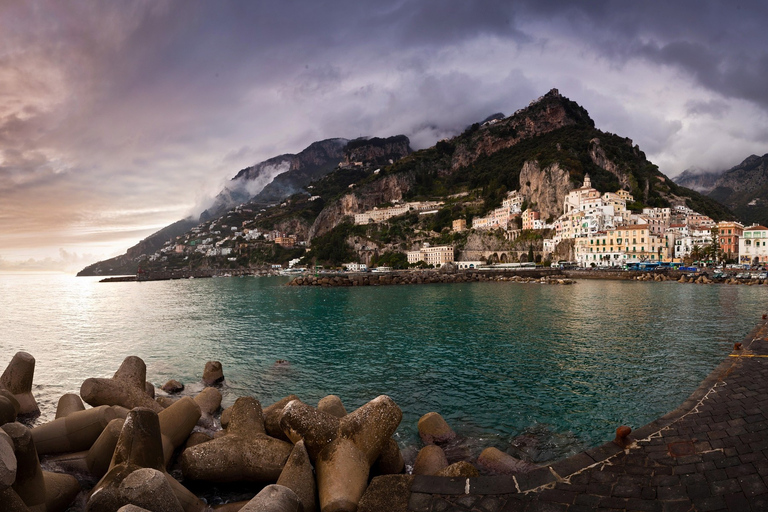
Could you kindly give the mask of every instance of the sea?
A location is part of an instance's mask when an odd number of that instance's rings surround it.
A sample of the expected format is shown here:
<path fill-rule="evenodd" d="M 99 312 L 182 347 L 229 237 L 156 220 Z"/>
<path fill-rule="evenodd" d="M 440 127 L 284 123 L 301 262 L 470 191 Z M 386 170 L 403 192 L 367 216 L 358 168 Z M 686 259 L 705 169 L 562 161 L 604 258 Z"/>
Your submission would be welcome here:
<path fill-rule="evenodd" d="M 77 393 L 86 377 L 111 377 L 126 356 L 136 355 L 146 361 L 147 379 L 157 387 L 174 378 L 185 384 L 187 395 L 199 392 L 206 361 L 221 361 L 226 379 L 222 390 L 225 408 L 240 396 L 251 395 L 266 406 L 292 393 L 313 406 L 325 395 L 338 394 L 349 412 L 380 395 L 390 395 L 404 412 L 396 437 L 408 462 L 419 449 L 417 421 L 432 410 L 441 414 L 460 437 L 463 453 L 472 457 L 490 445 L 535 463 L 551 462 L 611 440 L 620 424 L 637 428 L 676 408 L 758 323 L 767 306 L 768 287 L 597 280 L 580 280 L 570 286 L 504 282 L 335 288 L 289 287 L 284 277 L 237 277 L 148 282 L 101 283 L 97 278 L 28 273 L 0 275 L 0 371 L 18 350 L 31 353 L 36 359 L 33 391 L 43 412 L 36 423 L 52 420 L 58 398 L 65 393 Z"/>

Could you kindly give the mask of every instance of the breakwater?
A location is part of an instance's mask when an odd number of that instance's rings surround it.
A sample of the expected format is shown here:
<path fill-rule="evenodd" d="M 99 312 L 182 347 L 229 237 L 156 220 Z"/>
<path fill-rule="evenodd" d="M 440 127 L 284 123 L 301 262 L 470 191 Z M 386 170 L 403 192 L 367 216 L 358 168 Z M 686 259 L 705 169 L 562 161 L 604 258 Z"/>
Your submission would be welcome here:
<path fill-rule="evenodd" d="M 559 270 L 546 270 L 514 271 L 479 271 L 457 272 L 450 273 L 437 271 L 401 271 L 382 273 L 323 274 L 300 276 L 289 282 L 288 286 L 310 286 L 333 287 L 393 285 L 445 283 L 461 283 L 498 281 L 531 282 L 550 284 L 572 284 L 573 280 L 568 278 Z"/>
<path fill-rule="evenodd" d="M 99 281 L 101 282 L 132 282 L 173 280 L 197 278 L 228 277 L 257 276 L 273 276 L 278 275 L 275 270 L 266 268 L 247 268 L 243 269 L 183 269 L 168 271 L 156 271 L 149 272 L 145 271 L 135 275 L 108 277 Z"/>

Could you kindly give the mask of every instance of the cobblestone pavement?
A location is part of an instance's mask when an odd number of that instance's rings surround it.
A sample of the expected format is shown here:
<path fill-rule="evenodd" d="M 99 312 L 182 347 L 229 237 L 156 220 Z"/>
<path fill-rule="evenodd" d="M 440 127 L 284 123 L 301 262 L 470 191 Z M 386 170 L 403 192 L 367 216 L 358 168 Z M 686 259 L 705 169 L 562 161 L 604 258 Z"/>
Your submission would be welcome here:
<path fill-rule="evenodd" d="M 735 350 L 728 359 L 718 366 L 686 402 L 673 412 L 632 433 L 633 443 L 626 451 L 609 443 L 530 474 L 513 477 L 489 477 L 466 480 L 437 479 L 433 477 L 413 477 L 407 509 L 415 512 L 586 511 L 768 511 L 768 325 L 764 320 L 744 341 L 742 350 Z"/>

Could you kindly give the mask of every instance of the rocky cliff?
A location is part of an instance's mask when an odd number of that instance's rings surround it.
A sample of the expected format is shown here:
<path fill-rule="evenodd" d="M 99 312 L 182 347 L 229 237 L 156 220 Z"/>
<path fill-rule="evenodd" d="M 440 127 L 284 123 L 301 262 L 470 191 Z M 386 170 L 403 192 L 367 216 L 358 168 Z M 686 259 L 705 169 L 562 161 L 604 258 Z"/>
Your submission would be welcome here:
<path fill-rule="evenodd" d="M 527 107 L 504 119 L 492 119 L 483 123 L 474 125 L 468 129 L 468 135 L 466 143 L 458 145 L 452 157 L 451 168 L 456 169 L 470 165 L 482 156 L 486 156 L 516 145 L 522 141 L 566 126 L 578 124 L 594 125 L 587 112 L 577 104 L 562 96 L 557 89 L 552 89 L 548 93 L 534 101 Z"/>
<path fill-rule="evenodd" d="M 696 191 L 703 194 L 707 194 L 715 188 L 717 180 L 721 177 L 724 171 L 706 172 L 693 169 L 687 169 L 677 176 L 673 178 L 673 181 L 679 185 Z"/>
<path fill-rule="evenodd" d="M 349 141 L 344 150 L 342 166 L 364 165 L 369 166 L 381 166 L 391 164 L 397 161 L 411 153 L 410 142 L 409 138 L 404 135 L 400 135 L 386 138 L 361 138 Z"/>
<path fill-rule="evenodd" d="M 361 187 L 350 193 L 345 194 L 321 211 L 309 231 L 309 239 L 325 234 L 342 222 L 345 217 L 357 213 L 361 213 L 381 204 L 403 199 L 404 192 L 410 189 L 413 182 L 413 176 L 409 174 L 386 175 L 383 179 L 376 180 Z"/>
<path fill-rule="evenodd" d="M 519 180 L 520 185 L 519 192 L 526 199 L 531 207 L 540 212 L 541 218 L 545 220 L 559 217 L 563 212 L 563 202 L 565 197 L 574 187 L 568 172 L 561 168 L 560 164 L 556 162 L 542 169 L 537 161 L 527 161 L 522 167 Z"/>

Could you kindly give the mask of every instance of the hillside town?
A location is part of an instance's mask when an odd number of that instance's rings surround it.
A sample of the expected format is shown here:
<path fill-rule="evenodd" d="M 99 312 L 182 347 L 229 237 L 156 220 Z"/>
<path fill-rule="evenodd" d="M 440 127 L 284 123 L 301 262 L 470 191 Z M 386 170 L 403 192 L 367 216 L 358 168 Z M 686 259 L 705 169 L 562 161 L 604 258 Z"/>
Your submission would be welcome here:
<path fill-rule="evenodd" d="M 757 225 L 747 227 L 736 221 L 715 222 L 710 218 L 682 205 L 671 208 L 644 208 L 641 213 L 633 213 L 626 206 L 635 200 L 630 193 L 624 190 L 602 193 L 592 187 L 590 177 L 586 175 L 582 186 L 567 194 L 563 203 L 563 214 L 549 224 L 541 220 L 538 212 L 528 208 L 521 211 L 524 201 L 517 191 L 510 192 L 500 208 L 495 209 L 485 216 L 472 219 L 472 229 L 481 230 L 522 228 L 522 230 L 550 230 L 555 236 L 543 240 L 543 258 L 547 258 L 554 253 L 558 245 L 565 242 L 573 244 L 573 259 L 579 267 L 621 267 L 634 263 L 674 262 L 683 263 L 687 260 L 713 259 L 734 261 L 746 265 L 759 265 L 768 262 L 768 228 Z M 408 262 L 446 263 L 453 247 L 427 247 L 408 253 Z M 466 221 L 458 220 L 452 225 L 455 231 L 466 229 Z M 484 262 L 472 262 L 468 268 L 476 267 Z"/>

